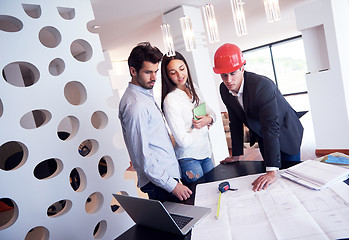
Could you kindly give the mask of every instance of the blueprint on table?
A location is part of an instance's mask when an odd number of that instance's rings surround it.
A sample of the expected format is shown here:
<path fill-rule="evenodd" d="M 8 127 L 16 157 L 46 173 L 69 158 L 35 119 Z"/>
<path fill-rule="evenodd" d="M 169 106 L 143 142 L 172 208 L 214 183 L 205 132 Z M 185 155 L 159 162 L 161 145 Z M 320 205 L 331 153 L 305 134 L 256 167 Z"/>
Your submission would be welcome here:
<path fill-rule="evenodd" d="M 227 191 L 222 194 L 219 218 L 216 220 L 216 212 L 219 193 L 218 189 L 218 185 L 221 181 L 202 184 L 197 185 L 195 201 L 195 205 L 209 207 L 212 209 L 211 213 L 202 220 L 192 231 L 192 240 L 212 239 L 213 235 L 216 239 L 222 240 L 255 239 L 294 239 L 305 240 L 334 239 L 349 238 L 349 186 L 342 182 L 320 191 L 312 190 L 278 176 L 277 181 L 272 184 L 268 189 L 257 192 L 253 192 L 251 184 L 260 174 L 246 176 L 237 178 L 227 179 L 230 184 L 231 188 L 238 188 L 238 191 Z"/>

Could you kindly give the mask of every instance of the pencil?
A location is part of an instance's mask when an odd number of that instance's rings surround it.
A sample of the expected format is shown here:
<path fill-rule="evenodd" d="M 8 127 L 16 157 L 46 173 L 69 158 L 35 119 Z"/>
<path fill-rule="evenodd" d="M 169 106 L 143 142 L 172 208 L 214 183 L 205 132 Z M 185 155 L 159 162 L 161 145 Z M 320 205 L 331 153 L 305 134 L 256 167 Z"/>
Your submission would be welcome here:
<path fill-rule="evenodd" d="M 219 191 L 219 196 L 217 208 L 216 219 L 220 218 L 219 217 L 220 206 L 221 196 L 221 191 Z"/>

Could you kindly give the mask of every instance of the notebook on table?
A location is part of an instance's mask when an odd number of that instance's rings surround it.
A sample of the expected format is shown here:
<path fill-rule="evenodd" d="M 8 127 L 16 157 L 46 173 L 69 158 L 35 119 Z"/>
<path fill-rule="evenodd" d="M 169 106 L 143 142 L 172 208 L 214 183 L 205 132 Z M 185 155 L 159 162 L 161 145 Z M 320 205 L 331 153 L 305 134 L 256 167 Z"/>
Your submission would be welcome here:
<path fill-rule="evenodd" d="M 349 169 L 329 164 L 314 160 L 306 160 L 285 170 L 281 175 L 282 176 L 307 187 L 316 190 L 321 190 L 339 182 L 343 182 L 344 180 L 348 179 L 349 175 Z"/>
<path fill-rule="evenodd" d="M 185 235 L 203 218 L 212 210 L 209 208 L 189 205 L 181 204 L 182 203 L 166 202 L 162 203 L 156 200 L 146 199 L 126 195 L 112 194 L 121 206 L 133 220 L 137 224 L 173 233 Z"/>

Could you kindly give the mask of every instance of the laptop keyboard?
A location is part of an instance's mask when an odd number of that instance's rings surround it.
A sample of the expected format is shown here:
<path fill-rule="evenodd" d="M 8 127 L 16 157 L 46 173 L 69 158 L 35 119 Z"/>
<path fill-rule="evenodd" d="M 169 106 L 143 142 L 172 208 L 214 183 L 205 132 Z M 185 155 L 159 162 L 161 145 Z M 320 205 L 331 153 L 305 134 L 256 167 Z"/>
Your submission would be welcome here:
<path fill-rule="evenodd" d="M 171 216 L 174 220 L 180 229 L 181 229 L 187 225 L 193 218 L 191 217 L 183 216 L 174 214 L 170 214 Z"/>

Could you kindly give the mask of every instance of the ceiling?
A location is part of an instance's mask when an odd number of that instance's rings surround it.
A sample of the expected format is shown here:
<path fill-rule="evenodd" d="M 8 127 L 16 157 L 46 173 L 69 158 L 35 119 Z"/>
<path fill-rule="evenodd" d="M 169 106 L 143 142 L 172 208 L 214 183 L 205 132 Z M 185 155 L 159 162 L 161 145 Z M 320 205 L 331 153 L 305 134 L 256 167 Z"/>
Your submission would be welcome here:
<path fill-rule="evenodd" d="M 122 60 L 127 59 L 129 53 L 136 44 L 142 41 L 150 41 L 153 45 L 158 46 L 162 51 L 163 47 L 160 25 L 162 24 L 162 13 L 165 13 L 181 5 L 187 5 L 200 7 L 208 3 L 214 4 L 221 40 L 218 44 L 210 46 L 213 50 L 220 46 L 223 42 L 232 42 L 238 45 L 243 49 L 251 48 L 301 34 L 297 31 L 294 13 L 294 8 L 312 0 L 279 0 L 282 20 L 275 23 L 267 23 L 264 9 L 263 0 L 244 0 L 244 7 L 246 19 L 248 35 L 240 37 L 236 37 L 234 26 L 232 13 L 229 0 L 213 0 L 209 2 L 205 0 L 130 0 L 126 1 L 114 0 L 91 0 L 92 7 L 96 18 L 87 25 L 90 31 L 99 34 L 103 50 L 110 52 L 111 60 Z M 92 29 L 92 25 L 100 25 L 99 29 Z"/>

